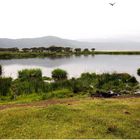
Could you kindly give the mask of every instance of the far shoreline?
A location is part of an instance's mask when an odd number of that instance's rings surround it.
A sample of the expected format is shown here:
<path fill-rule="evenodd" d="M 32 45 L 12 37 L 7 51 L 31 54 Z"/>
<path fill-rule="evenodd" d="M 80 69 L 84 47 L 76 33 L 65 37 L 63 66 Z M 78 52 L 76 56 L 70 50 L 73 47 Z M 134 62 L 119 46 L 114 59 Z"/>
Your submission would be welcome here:
<path fill-rule="evenodd" d="M 17 52 L 5 51 L 6 52 L 0 51 L 0 60 L 7 59 L 15 59 L 30 58 L 39 58 L 52 57 L 56 58 L 54 57 L 69 57 L 73 55 L 78 56 L 83 55 L 87 56 L 88 55 L 140 55 L 140 51 L 120 51 L 114 50 L 116 51 L 106 50 L 101 51 L 95 50 L 97 51 L 92 51 L 82 52 L 84 51 L 78 52 L 19 52 L 21 51 Z"/>

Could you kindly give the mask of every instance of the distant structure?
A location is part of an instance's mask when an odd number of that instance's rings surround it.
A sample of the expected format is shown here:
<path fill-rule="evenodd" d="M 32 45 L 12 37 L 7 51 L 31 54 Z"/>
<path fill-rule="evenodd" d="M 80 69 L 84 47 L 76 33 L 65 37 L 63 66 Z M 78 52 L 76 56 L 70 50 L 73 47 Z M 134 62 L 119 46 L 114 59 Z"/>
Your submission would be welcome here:
<path fill-rule="evenodd" d="M 116 4 L 114 3 L 108 3 L 112 6 L 114 6 Z"/>

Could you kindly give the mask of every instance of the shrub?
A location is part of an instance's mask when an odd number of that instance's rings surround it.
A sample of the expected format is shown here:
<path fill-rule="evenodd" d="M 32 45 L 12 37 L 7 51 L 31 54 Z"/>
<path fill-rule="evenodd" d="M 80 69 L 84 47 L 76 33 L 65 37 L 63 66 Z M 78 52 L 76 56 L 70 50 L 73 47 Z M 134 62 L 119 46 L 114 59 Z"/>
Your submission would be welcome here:
<path fill-rule="evenodd" d="M 12 78 L 4 78 L 0 77 L 0 94 L 1 96 L 5 96 L 9 94 L 7 93 L 9 93 L 12 81 Z"/>
<path fill-rule="evenodd" d="M 67 72 L 64 70 L 60 69 L 56 69 L 52 71 L 52 78 L 56 81 L 62 80 L 66 80 L 67 78 Z"/>
<path fill-rule="evenodd" d="M 137 82 L 138 84 L 138 82 L 134 76 L 132 76 L 129 80 L 128 78 L 128 82 L 136 84 Z"/>
<path fill-rule="evenodd" d="M 45 83 L 43 82 L 42 73 L 40 69 L 25 69 L 23 70 L 18 72 L 18 79 L 13 82 L 12 87 L 13 92 L 17 95 L 24 93 L 28 94 L 29 93 L 36 93 L 41 92 L 45 89 L 44 86 Z"/>
<path fill-rule="evenodd" d="M 129 88 L 132 92 L 133 88 L 131 87 L 135 87 L 138 83 L 135 77 L 132 76 L 126 73 L 115 73 L 111 74 L 107 73 L 100 74 L 90 73 L 83 73 L 80 78 L 76 79 L 77 82 L 77 79 L 79 83 L 78 89 L 76 84 L 75 83 L 74 89 L 77 89 L 73 91 L 75 91 L 78 92 L 80 88 L 82 92 L 83 91 L 87 91 L 91 90 L 90 91 L 98 89 L 109 91 L 109 90 L 113 90 L 115 92 L 119 92 L 123 90 L 129 90 Z M 92 87 L 90 90 L 90 85 Z"/>
<path fill-rule="evenodd" d="M 140 77 L 140 67 L 137 71 L 137 73 Z"/>
<path fill-rule="evenodd" d="M 40 69 L 25 69 L 18 72 L 18 77 L 19 79 L 24 81 L 25 80 L 29 80 L 40 79 L 41 81 L 42 77 L 42 73 Z"/>
<path fill-rule="evenodd" d="M 84 80 L 83 82 L 81 79 L 78 79 L 72 78 L 69 83 L 72 91 L 74 93 L 78 93 L 82 91 L 83 92 L 87 90 L 89 86 L 89 84 L 87 87 L 87 85 Z"/>

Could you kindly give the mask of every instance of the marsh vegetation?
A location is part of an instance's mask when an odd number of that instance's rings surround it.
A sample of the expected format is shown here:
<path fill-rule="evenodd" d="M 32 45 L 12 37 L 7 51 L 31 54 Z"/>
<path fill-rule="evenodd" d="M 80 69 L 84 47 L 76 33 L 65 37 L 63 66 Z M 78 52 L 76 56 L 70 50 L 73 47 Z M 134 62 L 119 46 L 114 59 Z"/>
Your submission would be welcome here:
<path fill-rule="evenodd" d="M 76 78 L 72 77 L 72 78 L 67 79 L 67 75 L 68 73 L 64 70 L 60 69 L 56 69 L 52 71 L 52 77 L 43 77 L 42 75 L 42 71 L 39 69 L 25 69 L 18 72 L 18 77 L 17 79 L 13 79 L 10 77 L 0 77 L 0 92 L 1 100 L 16 100 L 18 96 L 25 95 L 34 94 L 32 93 L 39 94 L 42 99 L 59 98 L 71 97 L 78 96 L 88 96 L 86 97 L 95 96 L 100 96 L 102 92 L 102 97 L 108 97 L 105 95 L 111 91 L 114 93 L 117 93 L 117 95 L 132 94 L 138 90 L 139 88 L 139 83 L 134 76 L 132 76 L 126 73 L 111 73 L 113 74 L 105 73 L 101 74 L 91 73 L 82 73 L 80 77 Z"/>

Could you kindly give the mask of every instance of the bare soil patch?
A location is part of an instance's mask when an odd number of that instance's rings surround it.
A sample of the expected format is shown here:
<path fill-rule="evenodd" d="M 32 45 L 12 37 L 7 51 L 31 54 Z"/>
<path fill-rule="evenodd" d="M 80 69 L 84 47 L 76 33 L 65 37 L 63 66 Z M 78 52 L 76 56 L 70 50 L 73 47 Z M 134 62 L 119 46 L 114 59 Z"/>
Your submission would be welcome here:
<path fill-rule="evenodd" d="M 49 105 L 60 104 L 64 104 L 71 105 L 78 101 L 79 100 L 73 99 L 49 99 L 51 100 L 46 100 L 29 103 L 21 104 L 14 104 L 0 105 L 0 110 L 8 109 L 8 108 L 23 107 L 47 107 Z"/>

